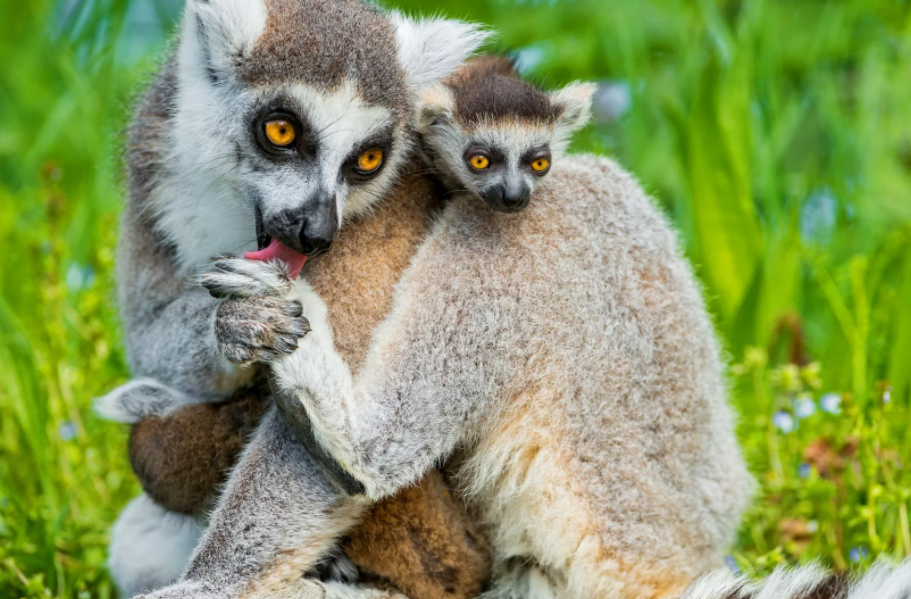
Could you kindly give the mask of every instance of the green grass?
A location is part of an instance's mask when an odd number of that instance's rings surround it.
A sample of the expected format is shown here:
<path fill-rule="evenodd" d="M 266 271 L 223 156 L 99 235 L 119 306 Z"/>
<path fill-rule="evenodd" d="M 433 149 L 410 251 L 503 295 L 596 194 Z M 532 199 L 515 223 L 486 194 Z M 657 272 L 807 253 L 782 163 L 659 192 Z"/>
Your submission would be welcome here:
<path fill-rule="evenodd" d="M 638 175 L 675 221 L 702 281 L 732 365 L 732 400 L 741 415 L 739 434 L 761 490 L 732 551 L 733 563 L 760 572 L 780 562 L 818 557 L 842 569 L 882 554 L 911 556 L 911 426 L 911 111 L 911 12 L 905 0 L 614 1 L 602 0 L 398 2 L 410 11 L 437 12 L 488 22 L 501 32 L 496 44 L 537 58 L 533 74 L 554 84 L 576 79 L 608 79 L 630 101 L 622 117 L 587 128 L 575 146 L 612 155 Z M 125 431 L 91 416 L 90 400 L 126 378 L 113 293 L 113 249 L 121 193 L 118 146 L 132 96 L 160 53 L 163 39 L 135 60 L 135 31 L 122 31 L 130 0 L 75 1 L 68 12 L 51 0 L 0 1 L 0 231 L 5 247 L 0 266 L 0 597 L 107 597 L 115 594 L 103 564 L 108 527 L 123 504 L 138 491 L 125 459 Z M 174 12 L 156 4 L 166 28 Z"/>

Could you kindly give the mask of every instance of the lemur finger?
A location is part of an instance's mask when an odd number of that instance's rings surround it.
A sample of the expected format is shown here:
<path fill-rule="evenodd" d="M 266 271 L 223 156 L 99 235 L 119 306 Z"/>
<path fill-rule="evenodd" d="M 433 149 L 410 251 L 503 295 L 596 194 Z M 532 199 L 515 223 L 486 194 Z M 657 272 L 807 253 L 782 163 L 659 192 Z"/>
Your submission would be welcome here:
<path fill-rule="evenodd" d="M 255 296 L 269 296 L 276 297 L 286 295 L 291 290 L 291 278 L 279 263 L 267 263 L 238 259 L 231 259 L 214 262 L 212 270 L 196 277 L 195 281 L 207 289 L 213 297 L 222 298 L 245 298 Z"/>

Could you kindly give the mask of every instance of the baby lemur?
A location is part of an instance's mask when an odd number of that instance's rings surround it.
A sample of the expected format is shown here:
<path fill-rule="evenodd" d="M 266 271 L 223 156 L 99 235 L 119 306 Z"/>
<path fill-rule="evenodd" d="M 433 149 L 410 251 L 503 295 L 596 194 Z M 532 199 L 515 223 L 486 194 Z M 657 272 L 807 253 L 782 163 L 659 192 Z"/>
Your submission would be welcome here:
<path fill-rule="evenodd" d="M 291 284 L 275 264 L 224 258 L 204 277 L 214 295 L 239 300 L 254 294 L 300 302 L 311 329 L 292 354 L 272 360 L 270 374 L 274 396 L 310 453 L 294 451 L 277 415 L 267 416 L 235 468 L 184 580 L 153 595 L 160 598 L 225 597 L 248 593 L 269 597 L 365 597 L 370 590 L 298 576 L 334 544 L 333 532 L 351 524 L 368 505 L 414 483 L 437 463 L 446 462 L 460 498 L 482 525 L 491 545 L 494 571 L 486 597 L 670 597 L 701 573 L 717 565 L 733 537 L 752 486 L 737 446 L 725 392 L 719 348 L 696 281 L 667 222 L 634 180 L 608 159 L 560 156 L 554 153 L 553 164 L 526 207 L 514 215 L 495 212 L 470 194 L 453 194 L 397 283 L 391 312 L 376 330 L 365 358 L 353 365 L 336 351 L 343 343 L 326 318 L 331 308 L 304 282 Z M 486 131 L 486 122 L 459 112 L 458 91 L 444 84 L 425 90 L 419 114 L 424 143 L 454 189 L 468 188 L 474 171 L 486 171 L 483 159 L 472 164 L 474 139 Z M 541 121 L 512 112 L 503 120 L 537 152 L 537 132 L 571 130 L 586 118 L 590 87 L 572 86 L 545 98 L 554 110 Z M 525 202 L 505 178 L 499 194 L 479 184 L 473 190 L 509 210 Z M 302 456 L 319 461 L 336 486 L 312 488 L 298 464 Z M 496 95 L 478 85 L 479 105 L 499 106 Z M 529 162 L 503 157 L 506 173 Z M 301 549 L 273 556 L 291 538 Z M 240 531 L 262 530 L 253 540 Z M 488 154 L 505 144 L 488 143 Z"/>
<path fill-rule="evenodd" d="M 476 592 L 486 576 L 486 553 L 469 550 L 447 530 L 464 530 L 473 544 L 484 547 L 472 525 L 464 520 L 463 509 L 454 504 L 434 473 L 419 488 L 376 507 L 370 517 L 347 536 L 344 547 L 366 577 L 383 577 L 408 593 L 412 599 L 443 596 L 452 597 Z M 155 415 L 137 423 L 131 436 L 130 453 L 134 468 L 149 496 L 158 504 L 176 513 L 199 514 L 206 508 L 264 409 L 265 396 L 256 389 L 242 393 L 243 399 L 221 404 L 190 405 L 169 414 L 170 407 L 156 405 Z M 551 146 L 560 153 L 570 130 L 555 131 L 555 110 L 544 93 L 521 81 L 510 60 L 503 57 L 487 56 L 471 60 L 447 80 L 447 88 L 457 97 L 476 93 L 479 85 L 501 94 L 501 105 L 491 105 L 487 114 L 485 135 L 467 144 L 465 165 L 475 185 L 481 179 L 499 177 L 508 188 L 510 178 L 520 178 L 529 173 L 538 181 L 547 173 L 552 155 Z M 153 404 L 142 393 L 169 394 L 165 386 L 146 381 L 128 385 L 112 394 L 122 405 L 127 401 L 147 408 Z M 528 118 L 537 119 L 543 128 L 537 139 L 513 139 L 515 123 L 505 102 L 525 111 Z M 441 593 L 433 578 L 442 567 L 459 572 L 451 574 L 447 594 Z M 504 206 L 502 199 L 489 191 L 497 184 L 488 182 L 484 198 L 495 209 L 514 211 L 517 206 Z M 523 190 L 525 205 L 533 182 L 511 183 Z M 420 228 L 412 227 L 413 242 L 417 241 Z M 384 257 L 391 264 L 397 260 L 393 252 Z M 444 179 L 451 184 L 457 181 L 453 172 Z M 476 164 L 481 155 L 488 157 L 485 165 Z M 331 287 L 325 291 L 335 298 L 339 293 Z M 527 112 L 534 105 L 540 106 L 537 114 Z M 365 238 L 357 240 L 362 246 L 371 242 Z M 441 151 L 426 147 L 427 155 Z M 399 233 L 408 229 L 398 224 Z M 420 554 L 420 560 L 408 558 Z"/>

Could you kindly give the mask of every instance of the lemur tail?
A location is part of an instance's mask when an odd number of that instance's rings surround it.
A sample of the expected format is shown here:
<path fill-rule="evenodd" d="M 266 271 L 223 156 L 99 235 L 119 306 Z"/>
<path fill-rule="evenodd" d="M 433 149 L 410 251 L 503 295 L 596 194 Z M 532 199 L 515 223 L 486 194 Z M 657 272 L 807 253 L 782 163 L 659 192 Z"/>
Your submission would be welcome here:
<path fill-rule="evenodd" d="M 696 580 L 677 599 L 911 599 L 911 559 L 898 564 L 880 561 L 860 577 L 852 578 L 846 574 L 829 572 L 817 564 L 777 569 L 765 580 L 757 582 L 725 572 L 712 573 Z"/>

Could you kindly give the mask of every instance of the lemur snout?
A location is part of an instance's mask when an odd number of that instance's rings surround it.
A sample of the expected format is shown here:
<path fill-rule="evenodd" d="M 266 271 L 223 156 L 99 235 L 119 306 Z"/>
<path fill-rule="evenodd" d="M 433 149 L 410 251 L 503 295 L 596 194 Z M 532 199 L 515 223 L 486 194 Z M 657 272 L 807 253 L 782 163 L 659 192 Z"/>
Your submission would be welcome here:
<path fill-rule="evenodd" d="M 527 185 L 521 184 L 516 185 L 497 185 L 490 188 L 481 194 L 482 199 L 493 209 L 500 212 L 510 213 L 519 211 L 528 205 L 531 191 Z"/>
<path fill-rule="evenodd" d="M 265 220 L 265 230 L 268 235 L 280 241 L 287 246 L 307 256 L 314 256 L 329 250 L 338 232 L 338 220 L 334 198 L 328 197 L 309 202 L 302 208 L 284 210 Z"/>

